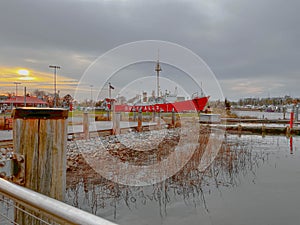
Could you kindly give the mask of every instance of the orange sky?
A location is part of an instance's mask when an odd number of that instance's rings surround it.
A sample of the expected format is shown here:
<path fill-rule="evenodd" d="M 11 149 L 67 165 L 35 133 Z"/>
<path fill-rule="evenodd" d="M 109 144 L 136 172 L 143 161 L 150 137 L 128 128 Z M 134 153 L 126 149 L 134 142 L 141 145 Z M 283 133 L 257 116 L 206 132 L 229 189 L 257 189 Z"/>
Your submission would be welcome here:
<path fill-rule="evenodd" d="M 26 85 L 27 92 L 32 92 L 36 89 L 43 90 L 52 93 L 54 88 L 54 77 L 53 72 L 47 73 L 33 70 L 29 68 L 15 67 L 0 67 L 0 94 L 15 93 L 16 89 L 14 82 L 19 82 L 18 87 L 18 95 L 23 94 L 23 90 Z M 73 79 L 60 75 L 58 70 L 57 75 L 57 92 L 59 89 L 61 93 L 64 94 L 72 92 L 77 84 L 77 80 Z M 28 70 L 30 74 L 26 75 L 20 74 L 19 70 Z"/>

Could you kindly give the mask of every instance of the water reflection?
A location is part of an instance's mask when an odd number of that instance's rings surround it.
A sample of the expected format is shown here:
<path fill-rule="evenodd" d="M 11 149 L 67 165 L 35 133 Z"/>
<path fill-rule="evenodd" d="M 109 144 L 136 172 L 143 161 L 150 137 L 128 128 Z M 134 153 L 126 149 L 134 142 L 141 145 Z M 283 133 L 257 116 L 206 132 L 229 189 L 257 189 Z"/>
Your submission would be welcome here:
<path fill-rule="evenodd" d="M 166 218 L 168 213 L 168 209 L 177 204 L 184 204 L 188 208 L 202 208 L 207 214 L 210 210 L 206 202 L 206 196 L 210 195 L 212 191 L 217 190 L 221 191 L 225 188 L 235 187 L 240 184 L 242 177 L 249 175 L 254 183 L 255 181 L 257 168 L 267 160 L 269 152 L 260 151 L 254 151 L 250 144 L 252 140 L 240 142 L 238 136 L 226 136 L 218 155 L 212 164 L 205 171 L 199 170 L 199 164 L 203 155 L 208 139 L 204 132 L 200 136 L 199 143 L 199 147 L 185 167 L 181 169 L 178 173 L 166 180 L 157 184 L 137 187 L 121 185 L 110 181 L 102 177 L 87 165 L 76 171 L 68 172 L 67 176 L 67 202 L 75 206 L 98 215 L 118 222 L 118 219 L 131 213 L 138 212 L 142 215 L 146 213 L 155 217 Z M 148 222 L 152 224 L 156 222 Z"/>
<path fill-rule="evenodd" d="M 293 138 L 291 135 L 289 139 L 290 149 L 290 154 L 293 154 Z"/>

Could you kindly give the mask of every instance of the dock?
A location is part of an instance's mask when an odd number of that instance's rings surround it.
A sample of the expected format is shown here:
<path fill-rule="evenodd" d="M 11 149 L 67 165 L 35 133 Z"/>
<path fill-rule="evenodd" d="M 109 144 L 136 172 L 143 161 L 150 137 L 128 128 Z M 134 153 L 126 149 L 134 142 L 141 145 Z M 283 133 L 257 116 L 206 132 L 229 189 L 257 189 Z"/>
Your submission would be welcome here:
<path fill-rule="evenodd" d="M 217 127 L 221 128 L 225 128 L 227 132 L 231 133 L 240 134 L 250 134 L 277 135 L 300 135 L 300 127 L 294 127 L 291 129 L 287 126 L 273 126 L 261 125 L 257 126 L 246 124 L 236 124 L 234 125 L 218 125 Z"/>
<path fill-rule="evenodd" d="M 108 121 L 96 121 L 98 122 L 94 122 L 89 125 L 89 129 L 90 137 L 105 136 L 111 135 L 112 133 L 112 122 Z M 81 125 L 75 125 L 71 126 L 68 126 L 68 140 L 78 139 L 82 139 L 84 135 L 83 126 Z M 11 130 L 0 130 L 0 148 L 3 147 L 12 147 L 13 131 Z M 121 121 L 120 125 L 121 133 L 127 132 L 131 130 L 136 130 L 138 126 L 138 122 L 125 122 Z M 141 128 L 145 131 L 153 129 L 157 126 L 157 123 L 153 122 L 144 122 Z"/>
<path fill-rule="evenodd" d="M 279 120 L 269 119 L 251 119 L 229 118 L 221 118 L 221 122 L 217 123 L 205 123 L 202 125 L 216 128 L 223 129 L 232 134 L 247 134 L 280 135 L 300 135 L 300 122 L 295 122 L 292 129 L 289 128 L 289 120 L 277 119 Z M 112 122 L 108 121 L 97 121 L 90 124 L 89 129 L 89 133 L 90 137 L 104 136 L 108 136 L 112 134 Z M 68 126 L 68 140 L 82 139 L 84 135 L 83 126 L 81 125 L 74 125 L 72 126 Z M 8 147 L 12 149 L 12 130 L 0 130 L 0 148 Z M 121 133 L 125 133 L 131 131 L 136 131 L 138 124 L 137 122 L 130 122 L 120 121 L 120 127 Z M 149 131 L 147 130 L 157 129 L 157 123 L 153 122 L 143 122 L 143 131 Z"/>
<path fill-rule="evenodd" d="M 223 123 L 253 123 L 270 124 L 289 124 L 290 120 L 286 119 L 270 119 L 264 118 L 266 119 L 247 118 L 222 118 L 221 121 Z M 295 121 L 294 124 L 296 125 L 300 125 L 300 123 L 299 121 Z"/>

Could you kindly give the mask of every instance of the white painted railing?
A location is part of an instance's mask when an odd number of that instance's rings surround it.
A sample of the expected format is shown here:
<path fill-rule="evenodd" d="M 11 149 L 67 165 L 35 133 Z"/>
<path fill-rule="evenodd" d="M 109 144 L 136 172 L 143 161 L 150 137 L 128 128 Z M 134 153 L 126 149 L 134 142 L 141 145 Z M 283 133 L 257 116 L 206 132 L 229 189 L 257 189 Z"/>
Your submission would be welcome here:
<path fill-rule="evenodd" d="M 6 220 L 7 223 L 0 223 L 3 224 L 17 224 L 12 217 L 13 217 L 14 213 L 12 210 L 21 210 L 28 209 L 41 214 L 43 218 L 36 218 L 36 214 L 28 213 L 27 214 L 35 218 L 43 224 L 73 224 L 96 225 L 115 225 L 115 223 L 109 221 L 79 209 L 71 206 L 59 201 L 33 191 L 0 178 L 0 202 L 2 202 L 1 206 L 0 217 L 2 222 Z M 15 203 L 22 206 L 24 207 L 18 207 Z M 43 219 L 46 218 L 47 222 Z"/>

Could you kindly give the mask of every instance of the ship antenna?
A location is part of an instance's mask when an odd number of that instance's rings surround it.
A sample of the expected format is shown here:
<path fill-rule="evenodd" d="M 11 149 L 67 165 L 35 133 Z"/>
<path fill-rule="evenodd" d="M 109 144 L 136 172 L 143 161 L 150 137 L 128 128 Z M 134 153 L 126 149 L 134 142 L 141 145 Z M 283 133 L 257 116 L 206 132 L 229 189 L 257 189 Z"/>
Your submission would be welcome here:
<path fill-rule="evenodd" d="M 155 69 L 155 70 L 157 74 L 157 98 L 159 98 L 159 88 L 160 90 L 159 81 L 159 74 L 161 70 L 162 72 L 162 70 L 159 63 L 159 48 L 158 51 L 158 56 L 157 63 Z"/>

